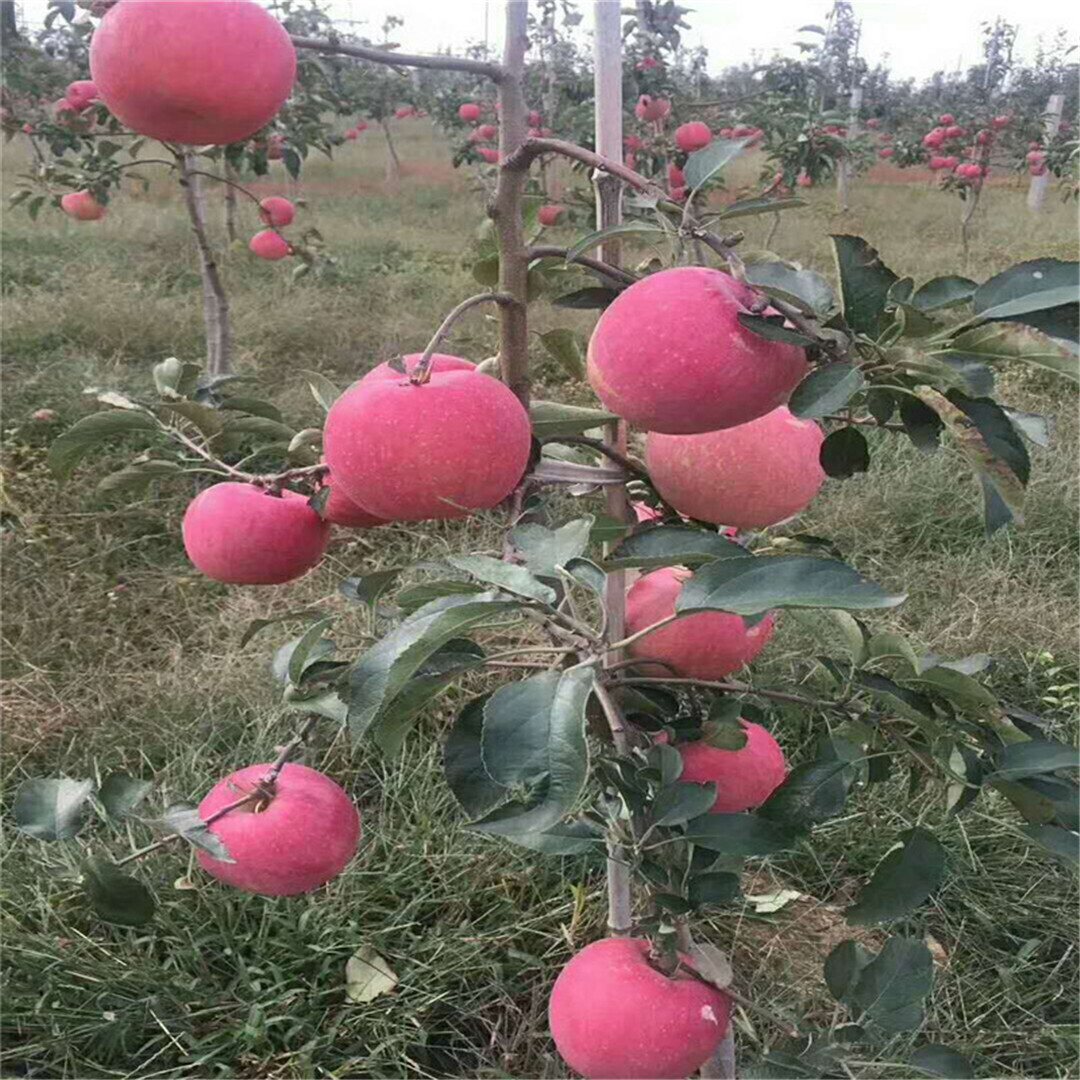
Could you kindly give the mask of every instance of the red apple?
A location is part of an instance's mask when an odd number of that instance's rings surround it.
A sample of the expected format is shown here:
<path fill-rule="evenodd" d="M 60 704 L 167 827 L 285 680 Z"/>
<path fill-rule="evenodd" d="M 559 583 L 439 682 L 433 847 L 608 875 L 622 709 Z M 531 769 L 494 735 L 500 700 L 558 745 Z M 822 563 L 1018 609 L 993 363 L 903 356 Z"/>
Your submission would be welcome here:
<path fill-rule="evenodd" d="M 498 164 L 500 159 L 499 153 L 497 149 L 486 147 L 478 147 L 477 152 L 482 159 L 489 164 Z"/>
<path fill-rule="evenodd" d="M 730 127 L 723 127 L 718 131 L 718 136 L 723 139 L 730 139 L 733 135 L 733 129 Z"/>
<path fill-rule="evenodd" d="M 274 261 L 288 257 L 292 253 L 292 249 L 288 242 L 272 229 L 266 229 L 255 234 L 249 242 L 249 249 L 257 256 L 262 259 Z"/>
<path fill-rule="evenodd" d="M 259 204 L 261 218 L 266 224 L 277 227 L 285 227 L 293 222 L 295 214 L 295 207 L 288 199 L 276 196 L 270 196 L 262 200 Z"/>
<path fill-rule="evenodd" d="M 635 114 L 640 120 L 648 122 L 658 121 L 669 115 L 671 108 L 670 101 L 662 98 L 656 98 L 643 94 L 635 106 Z"/>
<path fill-rule="evenodd" d="M 674 135 L 675 143 L 679 150 L 689 153 L 701 149 L 709 144 L 712 140 L 712 133 L 707 124 L 699 121 L 694 121 L 683 124 L 676 128 Z"/>
<path fill-rule="evenodd" d="M 406 354 L 399 358 L 406 373 L 399 372 L 387 361 L 378 365 L 363 376 L 360 382 L 381 381 L 396 381 L 404 384 L 422 358 L 422 353 Z M 437 374 L 452 371 L 462 371 L 475 372 L 475 366 L 472 362 L 452 355 L 435 353 L 432 357 L 432 371 Z"/>
<path fill-rule="evenodd" d="M 665 666 L 647 667 L 649 673 L 662 677 L 673 670 L 680 677 L 718 681 L 755 659 L 773 634 L 774 620 L 770 613 L 748 630 L 741 615 L 709 611 L 686 615 L 638 640 L 627 648 L 634 658 L 664 661 Z M 626 626 L 628 634 L 634 634 L 675 613 L 675 604 L 684 582 L 692 576 L 690 571 L 680 567 L 668 567 L 655 570 L 642 576 L 628 589 L 626 599 Z"/>
<path fill-rule="evenodd" d="M 880 120 L 877 118 L 868 118 L 865 123 L 866 127 L 871 130 L 875 130 L 879 128 L 880 124 Z"/>
<path fill-rule="evenodd" d="M 22 132 L 29 135 L 34 133 L 34 127 L 29 123 L 24 123 L 22 126 Z"/>
<path fill-rule="evenodd" d="M 943 158 L 942 160 L 943 164 L 942 167 L 946 170 L 953 170 L 957 166 L 958 160 L 956 156 L 951 155 Z"/>
<path fill-rule="evenodd" d="M 981 146 L 991 145 L 993 141 L 994 136 L 992 131 L 987 129 L 983 129 L 978 131 L 975 138 L 976 143 Z"/>
<path fill-rule="evenodd" d="M 945 126 L 954 124 L 955 120 L 953 115 L 949 113 L 946 113 L 939 116 L 939 124 Z"/>
<path fill-rule="evenodd" d="M 952 125 L 947 127 L 945 132 L 946 138 L 953 139 L 962 137 L 965 133 L 965 129 L 957 125 Z"/>
<path fill-rule="evenodd" d="M 742 125 L 737 125 L 731 129 L 732 137 L 741 138 L 751 136 L 754 134 L 755 130 L 752 126 Z"/>
<path fill-rule="evenodd" d="M 680 1080 L 695 1072 L 708 1059 L 727 1030 L 732 1004 L 728 995 L 681 969 L 670 978 L 649 963 L 650 943 L 637 938 L 608 938 L 591 943 L 571 959 L 554 982 L 548 1008 L 549 1025 L 557 1050 L 567 1064 L 587 1080 Z M 690 967 L 689 957 L 681 960 Z"/>
<path fill-rule="evenodd" d="M 345 494 L 340 485 L 335 484 L 328 473 L 326 480 L 329 485 L 329 495 L 323 509 L 323 518 L 332 523 L 343 527 L 367 529 L 378 527 L 389 523 L 385 520 L 371 514 Z"/>
<path fill-rule="evenodd" d="M 807 371 L 804 353 L 797 347 L 762 339 L 740 325 L 736 315 L 749 309 L 755 292 L 723 272 L 703 267 L 680 267 L 652 274 L 623 291 L 599 318 L 588 347 L 588 378 L 605 406 L 644 430 L 686 434 L 742 424 L 782 404 Z"/>
<path fill-rule="evenodd" d="M 482 124 L 476 129 L 476 133 L 480 139 L 487 140 L 492 140 L 496 138 L 498 134 L 498 130 L 495 124 Z"/>
<path fill-rule="evenodd" d="M 941 156 L 934 155 L 929 159 L 928 168 L 932 171 L 937 171 L 945 168 L 947 159 Z"/>
<path fill-rule="evenodd" d="M 1011 122 L 1012 118 L 1010 114 L 1002 114 L 992 118 L 990 122 L 992 128 L 1000 129 L 1008 126 Z"/>
<path fill-rule="evenodd" d="M 56 411 L 48 408 L 42 408 L 35 411 L 31 414 L 31 419 L 40 422 L 53 422 L 59 417 Z"/>
<path fill-rule="evenodd" d="M 632 152 L 642 149 L 644 145 L 644 141 L 639 136 L 632 134 L 624 135 L 623 144 L 625 149 Z"/>
<path fill-rule="evenodd" d="M 684 186 L 671 187 L 669 194 L 671 199 L 676 202 L 679 202 L 685 199 L 687 195 L 687 188 Z"/>
<path fill-rule="evenodd" d="M 542 124 L 542 118 L 540 112 L 533 110 L 528 113 L 527 123 L 531 128 L 539 128 Z"/>
<path fill-rule="evenodd" d="M 1029 165 L 1029 175 L 1036 177 L 1046 175 L 1047 171 L 1045 164 L 1041 163 L 1036 163 Z"/>
<path fill-rule="evenodd" d="M 346 792 L 329 777 L 303 765 L 287 762 L 274 782 L 270 801 L 251 802 L 228 812 L 208 827 L 223 843 L 234 862 L 221 861 L 201 849 L 196 854 L 201 867 L 218 880 L 245 891 L 269 896 L 292 895 L 311 891 L 339 874 L 356 852 L 361 829 L 358 811 Z M 217 783 L 199 805 L 198 813 L 203 820 L 251 791 L 272 766 L 259 763 L 239 770 Z"/>
<path fill-rule="evenodd" d="M 796 186 L 807 188 L 813 186 L 813 178 L 804 171 L 803 171 L 796 177 Z"/>
<path fill-rule="evenodd" d="M 554 226 L 565 211 L 565 207 L 558 204 L 549 204 L 540 207 L 538 211 L 538 220 L 541 225 L 546 226 Z"/>
<path fill-rule="evenodd" d="M 743 747 L 735 751 L 712 746 L 704 740 L 682 744 L 676 747 L 684 763 L 679 780 L 686 782 L 703 783 L 716 782 L 717 795 L 709 813 L 734 813 L 753 808 L 764 802 L 785 779 L 787 770 L 786 759 L 778 743 L 766 729 L 752 722 L 739 720 L 747 738 Z"/>
<path fill-rule="evenodd" d="M 213 579 L 234 584 L 280 584 L 301 576 L 321 559 L 330 536 L 330 528 L 309 505 L 306 496 L 287 490 L 276 496 L 250 484 L 224 481 L 205 490 L 192 500 L 185 512 L 182 529 L 184 545 L 189 558 L 200 571 Z"/>
<path fill-rule="evenodd" d="M 401 106 L 396 109 L 393 116 L 398 119 L 408 118 L 414 114 L 415 110 L 413 106 Z"/>
<path fill-rule="evenodd" d="M 192 145 L 223 144 L 245 139 L 272 119 L 289 96 L 295 76 L 296 56 L 287 31 L 265 8 L 251 0 L 187 0 L 167 3 L 125 0 L 108 9 L 93 35 L 90 48 L 90 71 L 100 97 L 115 116 L 138 133 L 166 141 Z"/>
<path fill-rule="evenodd" d="M 346 129 L 343 134 L 343 137 L 347 140 L 351 141 L 355 141 L 358 136 L 358 132 L 354 129 Z"/>
<path fill-rule="evenodd" d="M 818 460 L 824 436 L 816 421 L 796 419 L 784 405 L 740 426 L 694 435 L 681 436 L 649 433 L 645 447 L 649 474 L 663 498 L 682 514 L 700 520 L 747 529 L 774 525 L 801 511 L 814 498 L 826 476 Z"/>
<path fill-rule="evenodd" d="M 357 133 L 361 133 L 369 127 L 369 125 L 366 121 L 362 120 L 358 120 L 354 128 Z"/>
<path fill-rule="evenodd" d="M 890 147 L 886 147 L 878 150 L 878 158 L 887 159 L 893 156 L 894 152 L 894 149 Z"/>
<path fill-rule="evenodd" d="M 333 475 L 345 494 L 374 515 L 389 520 L 417 520 L 466 517 L 472 510 L 492 508 L 513 491 L 525 470 L 531 450 L 531 427 L 528 414 L 515 395 L 500 381 L 468 370 L 435 370 L 426 384 L 418 385 L 401 378 L 367 378 L 352 386 L 335 401 L 325 421 L 324 453 Z"/>
<path fill-rule="evenodd" d="M 458 113 L 460 119 L 465 122 L 470 123 L 475 123 L 479 118 L 481 114 L 481 110 L 479 104 L 468 102 L 459 106 Z"/>
<path fill-rule="evenodd" d="M 922 144 L 929 149 L 939 149 L 945 140 L 945 132 L 941 129 L 937 129 L 925 135 L 922 140 Z"/>
<path fill-rule="evenodd" d="M 669 187 L 680 187 L 685 186 L 685 177 L 683 171 L 679 166 L 672 162 L 667 165 L 667 176 Z"/>
<path fill-rule="evenodd" d="M 79 111 L 89 107 L 98 96 L 96 85 L 92 80 L 78 80 L 69 84 L 65 92 L 65 98 Z"/>
<path fill-rule="evenodd" d="M 106 207 L 99 203 L 89 190 L 82 190 L 68 193 L 61 197 L 60 203 L 63 211 L 75 220 L 86 221 L 99 220 L 106 215 Z"/>

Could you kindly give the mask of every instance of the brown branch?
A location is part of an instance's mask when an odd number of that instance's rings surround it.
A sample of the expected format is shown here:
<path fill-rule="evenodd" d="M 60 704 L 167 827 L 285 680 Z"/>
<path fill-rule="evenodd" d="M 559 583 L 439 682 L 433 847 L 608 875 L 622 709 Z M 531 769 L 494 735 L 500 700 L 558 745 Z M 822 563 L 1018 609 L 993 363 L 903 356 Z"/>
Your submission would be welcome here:
<path fill-rule="evenodd" d="M 619 283 L 630 285 L 636 283 L 639 279 L 637 275 L 605 262 L 582 255 L 567 260 L 581 265 L 597 274 Z M 547 245 L 538 245 L 527 248 L 529 260 L 550 257 L 568 258 L 569 248 Z"/>
<path fill-rule="evenodd" d="M 458 304 L 445 318 L 429 342 L 410 377 L 410 381 L 416 385 L 421 385 L 429 381 L 432 365 L 432 357 L 456 321 L 470 309 L 480 304 L 490 302 L 502 305 L 514 304 L 514 297 L 502 293 L 488 292 L 472 296 Z"/>
<path fill-rule="evenodd" d="M 291 36 L 293 47 L 355 57 L 362 60 L 394 67 L 410 67 L 436 70 L 464 72 L 488 78 L 498 84 L 505 74 L 498 64 L 449 56 L 418 55 L 394 52 L 330 39 L 320 39 L 298 36 Z"/>

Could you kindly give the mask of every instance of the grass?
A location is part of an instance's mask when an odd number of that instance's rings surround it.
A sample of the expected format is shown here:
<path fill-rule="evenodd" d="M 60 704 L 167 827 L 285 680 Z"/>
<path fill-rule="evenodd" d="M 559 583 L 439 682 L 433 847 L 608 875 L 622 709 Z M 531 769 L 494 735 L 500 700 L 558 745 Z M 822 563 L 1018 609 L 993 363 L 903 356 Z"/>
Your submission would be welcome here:
<path fill-rule="evenodd" d="M 49 1077 L 565 1076 L 546 1034 L 544 1007 L 553 971 L 602 930 L 603 876 L 594 863 L 545 859 L 465 834 L 441 778 L 439 739 L 463 693 L 454 690 L 427 716 L 397 762 L 324 733 L 304 759 L 336 776 L 357 800 L 366 823 L 362 850 L 348 872 L 314 896 L 272 900 L 236 894 L 192 874 L 197 889 L 173 887 L 189 870 L 180 851 L 145 862 L 141 872 L 160 897 L 155 923 L 138 931 L 105 926 L 87 915 L 71 878 L 83 846 L 130 842 L 101 828 L 73 843 L 44 846 L 8 831 L 4 879 L 4 1074 Z M 62 489 L 43 466 L 48 440 L 90 409 L 84 386 L 147 386 L 150 365 L 165 356 L 199 357 L 201 326 L 193 247 L 173 190 L 163 181 L 117 201 L 101 225 L 79 225 L 45 211 L 37 225 L 9 213 L 4 234 L 4 778 L 8 793 L 26 775 L 103 776 L 118 769 L 156 780 L 160 802 L 199 798 L 219 775 L 266 756 L 287 730 L 265 664 L 284 631 L 269 630 L 241 649 L 238 636 L 250 619 L 322 602 L 341 613 L 339 633 L 348 642 L 362 630 L 334 590 L 346 573 L 497 544 L 498 517 L 340 537 L 323 565 L 302 581 L 270 591 L 230 589 L 198 577 L 182 557 L 178 523 L 191 489 L 165 488 L 134 504 L 102 505 L 92 491 L 97 475 L 124 460 L 119 448 L 95 457 Z M 1076 1076 L 1076 879 L 1027 848 L 1009 806 L 992 798 L 948 821 L 937 788 L 907 796 L 904 773 L 851 803 L 813 846 L 760 865 L 746 892 L 794 888 L 802 897 L 770 915 L 746 903 L 708 920 L 704 933 L 733 953 L 739 988 L 778 1013 L 828 1023 L 832 1008 L 820 982 L 820 956 L 850 932 L 839 911 L 900 830 L 919 820 L 937 829 L 951 852 L 947 882 L 935 899 L 896 929 L 932 939 L 938 972 L 924 1036 L 970 1053 L 983 1077 Z M 1026 526 L 983 538 L 976 487 L 955 454 L 923 458 L 905 444 L 880 440 L 870 474 L 828 486 L 797 528 L 831 537 L 850 560 L 911 599 L 874 626 L 894 625 L 940 653 L 992 652 L 994 690 L 1021 705 L 1046 711 L 1056 735 L 1075 737 L 1075 694 L 1050 689 L 1077 683 L 1076 404 L 1071 394 L 1049 377 L 1001 371 L 1004 400 L 1057 418 L 1053 447 L 1036 449 Z M 296 422 L 319 423 L 297 368 L 315 368 L 342 385 L 388 355 L 421 348 L 444 311 L 475 288 L 460 253 L 482 219 L 481 201 L 419 124 L 401 136 L 407 174 L 398 191 L 385 191 L 378 140 L 351 145 L 333 165 L 314 162 L 304 175 L 302 224 L 318 227 L 339 262 L 334 275 L 290 283 L 287 267 L 258 264 L 241 250 L 223 254 L 240 364 Z M 959 268 L 956 202 L 920 185 L 857 184 L 851 215 L 838 217 L 829 192 L 812 192 L 810 208 L 786 216 L 773 248 L 831 275 L 828 231 L 863 234 L 894 269 L 920 279 Z M 1015 189 L 991 188 L 977 219 L 968 274 L 979 279 L 1026 257 L 1076 254 L 1074 211 L 1055 204 L 1032 220 Z M 357 1006 L 344 997 L 344 962 L 360 945 L 374 945 L 401 978 L 394 994 Z M 762 664 L 763 677 L 788 682 L 804 678 L 816 646 L 797 619 L 785 619 Z M 494 322 L 474 312 L 454 332 L 452 350 L 478 360 L 495 352 Z M 795 759 L 820 731 L 816 718 L 788 710 L 770 719 Z M 752 1012 L 736 1020 L 745 1064 L 779 1038 L 775 1028 Z M 863 1075 L 901 1077 L 910 1039 L 876 1047 Z M 537 351 L 542 393 L 588 400 L 584 386 L 563 384 Z M 542 302 L 535 312 L 539 330 L 569 321 Z M 760 246 L 767 222 L 750 220 L 746 246 Z M 55 426 L 29 420 L 43 406 L 61 414 Z"/>

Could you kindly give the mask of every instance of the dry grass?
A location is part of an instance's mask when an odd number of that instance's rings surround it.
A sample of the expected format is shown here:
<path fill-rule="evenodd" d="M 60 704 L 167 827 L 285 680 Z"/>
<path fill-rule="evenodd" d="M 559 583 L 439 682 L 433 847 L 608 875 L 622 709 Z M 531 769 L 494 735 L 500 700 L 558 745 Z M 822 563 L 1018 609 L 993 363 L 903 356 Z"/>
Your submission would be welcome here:
<path fill-rule="evenodd" d="M 327 738 L 311 754 L 358 797 L 367 826 L 363 852 L 350 871 L 317 896 L 271 901 L 227 893 L 215 886 L 173 891 L 185 861 L 174 854 L 145 866 L 162 902 L 156 924 L 144 933 L 104 927 L 84 913 L 69 879 L 76 852 L 11 837 L 5 870 L 5 1074 L 45 1076 L 562 1076 L 546 1035 L 544 1004 L 553 968 L 600 930 L 602 883 L 596 867 L 579 860 L 545 860 L 464 834 L 439 774 L 439 734 L 461 695 L 452 692 L 395 763 Z M 147 194 L 119 200 L 101 225 L 79 225 L 46 211 L 36 227 L 14 212 L 5 219 L 4 623 L 5 779 L 9 787 L 26 775 L 103 775 L 118 768 L 156 779 L 168 798 L 197 798 L 220 773 L 266 754 L 289 722 L 276 709 L 264 664 L 284 631 L 236 644 L 248 620 L 320 602 L 340 613 L 342 640 L 353 641 L 360 628 L 334 590 L 344 574 L 497 543 L 498 519 L 384 530 L 336 540 L 328 560 L 305 580 L 270 591 L 229 589 L 196 576 L 182 556 L 177 529 L 188 490 L 162 490 L 133 505 L 102 506 L 93 493 L 95 476 L 124 459 L 118 449 L 91 461 L 61 490 L 42 464 L 48 439 L 90 408 L 80 393 L 86 385 L 146 386 L 150 364 L 168 355 L 199 356 L 200 320 L 192 242 L 166 181 Z M 758 870 L 810 897 L 764 917 L 747 905 L 708 920 L 708 934 L 734 951 L 740 985 L 782 1015 L 829 1017 L 818 966 L 822 949 L 846 932 L 836 913 L 902 827 L 917 819 L 936 823 L 953 855 L 946 888 L 900 929 L 934 937 L 945 953 L 929 1018 L 929 1036 L 973 1053 L 982 1076 L 1075 1076 L 1075 1027 L 1074 881 L 1017 840 L 1012 812 L 996 801 L 947 824 L 936 791 L 908 798 L 900 775 L 821 831 L 820 841 Z M 1003 372 L 1010 402 L 1056 415 L 1055 446 L 1036 451 L 1027 526 L 984 539 L 975 486 L 954 454 L 923 458 L 905 446 L 882 443 L 870 475 L 829 485 L 798 528 L 832 537 L 851 560 L 911 597 L 889 620 L 943 653 L 993 652 L 995 689 L 1036 709 L 1050 682 L 1076 681 L 1076 414 L 1074 397 L 1052 379 Z M 382 187 L 383 149 L 376 139 L 351 145 L 334 164 L 312 161 L 301 187 L 308 200 L 297 224 L 317 226 L 338 263 L 335 275 L 292 283 L 286 269 L 229 250 L 224 257 L 240 362 L 298 423 L 319 420 L 296 369 L 316 368 L 343 384 L 388 355 L 422 347 L 441 314 L 475 287 L 460 252 L 482 219 L 481 203 L 423 125 L 402 125 L 406 176 L 397 192 Z M 830 192 L 812 192 L 810 208 L 786 216 L 774 247 L 831 275 L 828 231 L 864 234 L 895 270 L 921 278 L 958 269 L 957 202 L 918 185 L 857 184 L 850 216 L 835 215 Z M 1053 204 L 1036 220 L 1025 215 L 1019 193 L 993 186 L 974 232 L 971 275 L 980 278 L 1031 255 L 1076 256 L 1074 209 Z M 403 978 L 397 993 L 365 1007 L 348 1006 L 341 991 L 344 960 L 362 942 L 376 945 Z M 786 619 L 762 667 L 769 678 L 800 679 L 819 647 L 796 619 Z M 453 349 L 477 359 L 494 351 L 494 323 L 475 312 L 455 331 Z M 795 759 L 818 733 L 811 718 L 789 712 L 773 719 Z M 777 1037 L 758 1015 L 739 1014 L 740 1045 L 748 1058 Z M 866 1075 L 903 1076 L 904 1041 L 878 1048 Z M 538 304 L 536 326 L 566 325 L 563 314 Z M 37 407 L 59 410 L 56 428 L 29 421 Z M 767 223 L 749 220 L 747 246 L 759 245 Z M 1071 731 L 1074 715 L 1051 711 L 1055 731 Z M 586 401 L 587 389 L 570 383 L 551 392 Z M 1047 675 L 1045 648 L 1067 672 Z M 260 189 L 287 192 L 281 173 Z M 542 379 L 558 377 L 536 351 Z M 732 183 L 752 180 L 753 162 Z"/>

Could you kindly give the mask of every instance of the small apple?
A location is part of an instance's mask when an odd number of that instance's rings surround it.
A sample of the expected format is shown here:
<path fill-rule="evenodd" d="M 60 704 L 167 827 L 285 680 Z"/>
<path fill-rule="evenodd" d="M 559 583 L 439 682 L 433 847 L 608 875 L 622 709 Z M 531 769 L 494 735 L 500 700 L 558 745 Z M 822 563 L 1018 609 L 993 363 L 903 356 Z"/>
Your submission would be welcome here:
<path fill-rule="evenodd" d="M 259 201 L 260 217 L 268 226 L 283 227 L 291 224 L 295 216 L 295 208 L 292 202 L 282 197 L 271 196 Z"/>
<path fill-rule="evenodd" d="M 88 190 L 66 193 L 60 200 L 62 210 L 71 217 L 77 220 L 84 221 L 100 220 L 106 213 L 106 207 L 99 203 L 92 193 Z"/>
<path fill-rule="evenodd" d="M 538 211 L 538 221 L 543 226 L 555 226 L 565 211 L 565 207 L 558 204 L 549 204 L 540 207 Z"/>
<path fill-rule="evenodd" d="M 478 147 L 476 152 L 487 164 L 498 164 L 500 160 L 500 156 L 498 150 L 488 147 Z"/>
<path fill-rule="evenodd" d="M 694 121 L 683 124 L 676 128 L 674 135 L 675 143 L 679 150 L 688 153 L 702 149 L 712 141 L 712 132 L 704 122 Z"/>
<path fill-rule="evenodd" d="M 740 724 L 746 736 L 746 743 L 736 751 L 713 746 L 704 739 L 677 745 L 683 764 L 680 781 L 698 783 L 716 782 L 717 796 L 708 813 L 736 813 L 759 806 L 783 783 L 787 773 L 787 763 L 782 750 L 772 735 L 758 724 L 740 719 Z"/>
<path fill-rule="evenodd" d="M 459 106 L 458 113 L 460 119 L 467 123 L 475 123 L 479 118 L 481 114 L 481 110 L 478 104 L 471 102 L 466 102 Z"/>
<path fill-rule="evenodd" d="M 265 260 L 274 261 L 285 258 L 292 254 L 291 245 L 282 237 L 271 229 L 266 229 L 255 234 L 249 242 L 249 249 L 258 257 Z"/>

